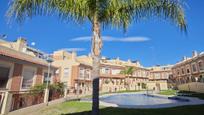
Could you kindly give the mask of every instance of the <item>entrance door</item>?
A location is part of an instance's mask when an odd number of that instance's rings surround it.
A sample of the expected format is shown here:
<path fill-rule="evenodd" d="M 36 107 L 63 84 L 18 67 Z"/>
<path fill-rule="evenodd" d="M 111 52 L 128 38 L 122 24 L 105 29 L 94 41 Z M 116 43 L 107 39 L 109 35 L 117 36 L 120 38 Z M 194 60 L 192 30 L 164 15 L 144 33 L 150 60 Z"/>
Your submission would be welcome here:
<path fill-rule="evenodd" d="M 156 90 L 159 91 L 160 91 L 160 84 L 158 83 L 156 83 Z"/>
<path fill-rule="evenodd" d="M 11 69 L 4 67 L 0 67 L 0 89 L 6 89 L 7 84 L 9 77 L 9 70 Z"/>

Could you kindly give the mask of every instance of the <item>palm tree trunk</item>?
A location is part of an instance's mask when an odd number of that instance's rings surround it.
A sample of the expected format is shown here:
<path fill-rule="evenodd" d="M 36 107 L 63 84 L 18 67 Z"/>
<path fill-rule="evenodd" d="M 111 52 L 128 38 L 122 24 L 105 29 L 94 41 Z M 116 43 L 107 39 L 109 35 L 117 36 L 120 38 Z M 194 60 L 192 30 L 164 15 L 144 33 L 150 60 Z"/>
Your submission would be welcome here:
<path fill-rule="evenodd" d="M 98 18 L 94 18 L 93 26 L 93 30 L 92 47 L 92 55 L 93 63 L 92 80 L 92 85 L 93 83 L 92 88 L 93 86 L 92 95 L 92 115 L 99 115 L 99 82 L 100 66 L 100 55 L 102 46 L 102 42 L 100 34 L 100 25 L 97 19 Z"/>

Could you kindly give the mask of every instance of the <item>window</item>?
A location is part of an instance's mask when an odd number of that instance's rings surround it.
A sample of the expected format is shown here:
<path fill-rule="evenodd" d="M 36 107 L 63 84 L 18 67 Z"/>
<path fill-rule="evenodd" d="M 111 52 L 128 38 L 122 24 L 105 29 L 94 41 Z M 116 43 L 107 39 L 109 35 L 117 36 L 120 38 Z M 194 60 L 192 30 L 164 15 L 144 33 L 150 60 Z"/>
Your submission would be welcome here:
<path fill-rule="evenodd" d="M 190 73 L 190 69 L 188 67 L 187 72 L 188 73 Z"/>
<path fill-rule="evenodd" d="M 48 73 L 46 73 L 48 72 L 44 73 L 44 83 L 47 83 L 47 81 L 50 85 L 51 79 L 52 74 L 50 73 L 49 72 L 49 76 L 48 78 Z"/>
<path fill-rule="evenodd" d="M 168 72 L 164 73 L 162 78 L 167 79 L 169 78 L 169 74 L 167 73 Z"/>
<path fill-rule="evenodd" d="M 146 72 L 146 76 L 149 76 L 149 72 Z"/>
<path fill-rule="evenodd" d="M 69 77 L 69 68 L 64 68 L 64 73 L 63 77 L 65 78 Z"/>
<path fill-rule="evenodd" d="M 184 68 L 182 68 L 182 74 L 185 74 Z"/>
<path fill-rule="evenodd" d="M 139 69 L 138 73 L 138 77 L 141 77 L 141 71 Z"/>
<path fill-rule="evenodd" d="M 192 64 L 192 68 L 193 72 L 196 72 L 197 71 L 196 64 Z"/>
<path fill-rule="evenodd" d="M 160 74 L 159 73 L 155 73 L 155 77 L 156 79 L 160 79 Z"/>
<path fill-rule="evenodd" d="M 180 73 L 178 69 L 177 71 L 177 75 L 180 75 Z"/>
<path fill-rule="evenodd" d="M 34 74 L 35 76 L 35 71 L 33 69 L 29 68 L 24 68 L 23 72 L 22 76 L 23 75 L 22 89 L 28 89 L 32 86 L 33 82 Z"/>
<path fill-rule="evenodd" d="M 84 78 L 85 74 L 85 69 L 84 68 L 80 68 L 80 70 L 79 75 L 80 73 L 79 78 Z"/>
<path fill-rule="evenodd" d="M 204 83 L 204 75 L 200 75 L 200 82 Z"/>
<path fill-rule="evenodd" d="M 86 69 L 86 79 L 90 79 L 91 73 L 92 72 L 88 69 Z"/>
<path fill-rule="evenodd" d="M 204 65 L 202 61 L 201 60 L 198 64 L 199 68 L 201 71 L 204 70 Z"/>
<path fill-rule="evenodd" d="M 105 68 L 105 74 L 109 74 L 110 73 L 110 69 L 109 68 Z"/>
<path fill-rule="evenodd" d="M 121 73 L 119 72 L 122 70 L 118 69 L 113 69 L 112 72 L 113 75 L 117 75 Z"/>

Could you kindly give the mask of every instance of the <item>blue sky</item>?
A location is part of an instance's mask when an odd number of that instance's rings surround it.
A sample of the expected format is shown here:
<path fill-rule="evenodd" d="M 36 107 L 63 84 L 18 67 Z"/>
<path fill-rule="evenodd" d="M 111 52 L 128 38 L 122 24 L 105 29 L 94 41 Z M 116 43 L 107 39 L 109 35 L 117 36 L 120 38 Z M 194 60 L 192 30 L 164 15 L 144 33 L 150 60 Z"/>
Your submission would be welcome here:
<path fill-rule="evenodd" d="M 133 23 L 128 29 L 127 33 L 124 34 L 122 30 L 107 28 L 102 31 L 102 36 L 103 34 L 105 40 L 102 55 L 112 58 L 119 57 L 124 60 L 130 59 L 133 60 L 138 60 L 145 66 L 150 66 L 158 64 L 173 64 L 180 60 L 181 60 L 182 56 L 191 56 L 192 51 L 195 50 L 200 51 L 198 52 L 204 51 L 204 21 L 203 23 L 204 17 L 204 1 L 202 0 L 194 1 L 196 0 L 187 0 L 188 7 L 186 9 L 186 16 L 188 24 L 188 34 L 187 36 L 181 33 L 178 28 L 171 24 L 165 21 L 157 20 L 148 20 L 143 22 L 137 23 Z M 22 26 L 14 22 L 10 25 L 8 25 L 5 17 L 5 13 L 8 7 L 8 0 L 0 0 L 0 34 L 7 34 L 7 39 L 12 41 L 21 36 L 26 38 L 30 45 L 33 41 L 37 45 L 33 46 L 45 52 L 51 53 L 55 50 L 62 49 L 76 48 L 80 50 L 78 53 L 79 55 L 86 54 L 90 53 L 90 47 L 91 43 L 87 39 L 87 37 L 92 35 L 91 30 L 91 26 L 88 22 L 82 25 L 78 25 L 72 22 L 68 23 L 64 23 L 59 21 L 57 17 L 43 17 L 37 16 L 27 20 Z"/>

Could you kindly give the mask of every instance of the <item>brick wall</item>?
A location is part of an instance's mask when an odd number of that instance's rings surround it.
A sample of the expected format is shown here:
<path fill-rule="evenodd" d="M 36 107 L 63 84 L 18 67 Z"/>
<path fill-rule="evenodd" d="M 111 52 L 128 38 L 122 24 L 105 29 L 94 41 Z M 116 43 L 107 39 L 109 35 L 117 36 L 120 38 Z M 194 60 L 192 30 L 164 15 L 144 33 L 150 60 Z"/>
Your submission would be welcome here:
<path fill-rule="evenodd" d="M 79 74 L 79 67 L 77 66 L 72 66 L 72 70 L 71 79 L 71 86 L 74 87 L 75 85 L 75 78 L 76 80 Z"/>
<path fill-rule="evenodd" d="M 13 91 L 19 91 L 21 87 L 21 83 L 22 75 L 23 66 L 24 65 L 20 64 L 15 63 L 14 65 L 14 69 L 12 78 L 11 89 Z"/>

